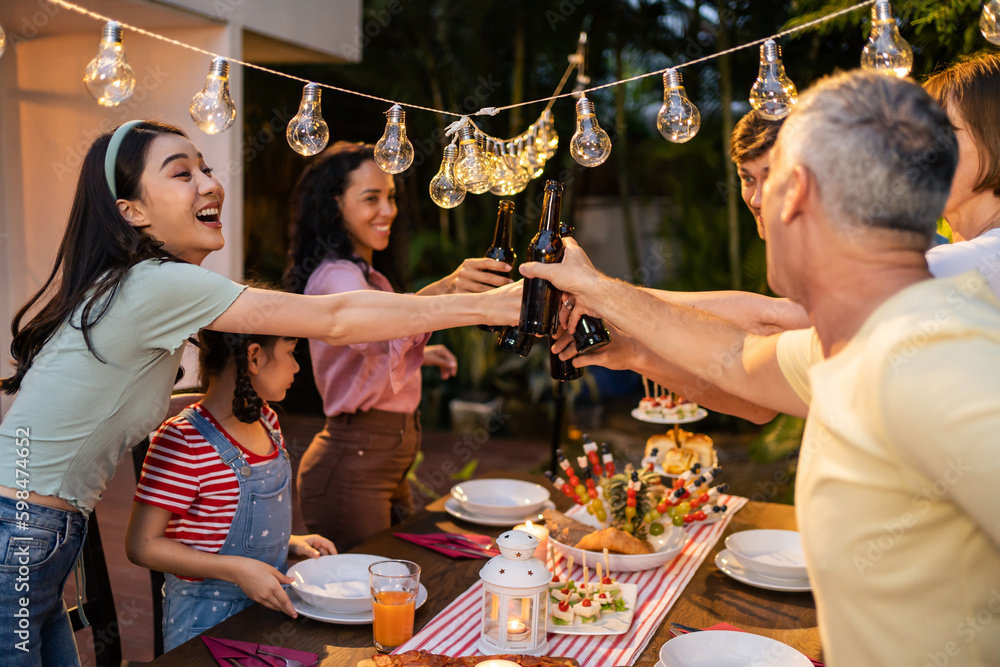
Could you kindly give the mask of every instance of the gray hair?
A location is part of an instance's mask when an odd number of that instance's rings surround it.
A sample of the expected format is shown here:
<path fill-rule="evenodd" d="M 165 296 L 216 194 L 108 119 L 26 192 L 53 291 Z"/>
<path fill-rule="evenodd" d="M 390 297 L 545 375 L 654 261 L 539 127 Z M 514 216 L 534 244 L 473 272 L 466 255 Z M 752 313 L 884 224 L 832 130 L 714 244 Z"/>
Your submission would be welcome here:
<path fill-rule="evenodd" d="M 783 164 L 803 164 L 814 174 L 818 182 L 821 202 L 827 215 L 839 224 L 914 232 L 931 238 L 948 197 L 958 158 L 957 141 L 951 124 L 944 110 L 918 85 L 891 75 L 856 70 L 824 78 L 803 94 L 779 134 L 780 151 L 787 156 Z"/>

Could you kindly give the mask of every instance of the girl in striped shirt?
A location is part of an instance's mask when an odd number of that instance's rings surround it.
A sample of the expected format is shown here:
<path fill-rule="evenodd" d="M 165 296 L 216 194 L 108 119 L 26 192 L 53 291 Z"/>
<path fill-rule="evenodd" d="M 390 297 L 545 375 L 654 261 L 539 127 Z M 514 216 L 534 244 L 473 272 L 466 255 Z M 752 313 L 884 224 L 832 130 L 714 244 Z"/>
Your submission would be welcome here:
<path fill-rule="evenodd" d="M 136 564 L 167 573 L 163 600 L 164 646 L 167 651 L 200 634 L 256 601 L 295 617 L 295 611 L 282 585 L 292 582 L 284 573 L 287 554 L 310 557 L 336 553 L 333 543 L 319 535 L 291 536 L 290 467 L 275 413 L 267 403 L 283 399 L 299 367 L 293 356 L 296 338 L 201 331 L 200 367 L 208 385 L 205 397 L 162 425 L 153 438 L 140 477 L 126 539 L 127 556 Z"/>

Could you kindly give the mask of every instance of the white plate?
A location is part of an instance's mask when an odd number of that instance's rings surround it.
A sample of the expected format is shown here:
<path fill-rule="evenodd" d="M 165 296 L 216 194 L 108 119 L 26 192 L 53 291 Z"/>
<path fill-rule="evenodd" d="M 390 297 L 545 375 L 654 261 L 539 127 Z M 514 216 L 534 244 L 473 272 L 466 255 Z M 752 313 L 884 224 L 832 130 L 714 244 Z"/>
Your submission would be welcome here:
<path fill-rule="evenodd" d="M 540 512 L 545 502 L 550 499 L 549 490 L 539 484 L 519 480 L 518 479 L 479 479 L 462 482 L 453 486 L 449 494 L 459 502 L 465 512 L 483 516 L 488 516 L 500 519 L 513 519 Z"/>
<path fill-rule="evenodd" d="M 364 612 L 351 614 L 328 611 L 309 604 L 296 594 L 292 594 L 290 598 L 296 612 L 304 617 L 319 621 L 337 624 L 352 625 L 371 624 L 373 619 L 371 608 Z M 428 598 L 428 590 L 420 583 L 414 608 L 420 608 Z"/>
<path fill-rule="evenodd" d="M 371 564 L 386 560 L 386 557 L 366 554 L 335 554 L 297 562 L 289 568 L 286 574 L 295 580 L 290 584 L 302 600 L 314 607 L 341 614 L 351 614 L 362 613 L 370 608 L 371 600 L 368 569 Z"/>
<path fill-rule="evenodd" d="M 747 570 L 734 554 L 729 549 L 724 549 L 715 556 L 715 564 L 723 572 L 732 578 L 744 584 L 768 590 L 783 592 L 811 592 L 810 580 L 806 579 L 796 582 L 789 582 L 768 578 Z"/>
<path fill-rule="evenodd" d="M 608 565 L 612 572 L 629 572 L 646 570 L 659 567 L 672 560 L 683 550 L 688 538 L 687 531 L 677 526 L 667 525 L 663 534 L 647 539 L 655 548 L 654 553 L 637 555 L 609 554 Z M 550 543 L 553 549 L 559 552 L 566 558 L 573 556 L 575 563 L 579 566 L 583 564 L 584 551 L 562 543 L 550 537 Z M 595 517 L 584 511 L 566 513 L 571 518 L 596 528 L 602 527 Z M 598 561 L 603 562 L 603 555 L 599 552 L 586 552 L 588 565 L 595 565 Z"/>
<path fill-rule="evenodd" d="M 445 511 L 455 517 L 464 521 L 480 525 L 499 527 L 512 527 L 530 520 L 535 523 L 544 523 L 544 518 L 540 512 L 512 519 L 474 514 L 465 510 L 455 498 L 449 497 L 445 502 Z M 555 505 L 551 500 L 544 503 L 543 509 L 555 509 Z"/>
<path fill-rule="evenodd" d="M 650 415 L 644 414 L 638 407 L 632 410 L 631 415 L 635 419 L 649 423 L 666 424 L 685 424 L 699 421 L 707 417 L 707 410 L 703 408 L 699 407 L 692 416 L 682 419 L 672 419 L 660 416 Z"/>
<path fill-rule="evenodd" d="M 811 660 L 788 645 L 770 638 L 746 632 L 706 630 L 684 634 L 671 639 L 662 646 L 659 653 L 660 661 L 665 667 L 812 667 Z"/>
<path fill-rule="evenodd" d="M 549 633 L 572 635 L 610 635 L 621 634 L 629 630 L 637 602 L 637 594 L 638 586 L 634 584 L 622 583 L 620 589 L 627 608 L 625 612 L 603 613 L 599 619 L 593 623 L 582 624 L 576 621 L 571 625 L 558 625 L 552 622 L 551 612 L 548 620 L 547 629 Z"/>
<path fill-rule="evenodd" d="M 796 531 L 784 530 L 758 530 L 739 531 L 730 535 L 725 540 L 725 547 L 735 555 L 746 568 L 766 577 L 783 580 L 800 581 L 808 578 L 800 534 Z"/>

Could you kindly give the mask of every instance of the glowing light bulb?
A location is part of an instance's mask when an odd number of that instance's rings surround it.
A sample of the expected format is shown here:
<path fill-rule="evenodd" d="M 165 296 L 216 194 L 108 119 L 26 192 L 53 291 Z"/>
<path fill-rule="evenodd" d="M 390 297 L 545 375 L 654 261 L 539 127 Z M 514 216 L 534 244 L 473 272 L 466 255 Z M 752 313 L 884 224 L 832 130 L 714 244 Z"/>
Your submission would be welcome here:
<path fill-rule="evenodd" d="M 513 191 L 513 186 L 516 175 L 513 167 L 504 152 L 501 142 L 491 142 L 493 153 L 494 170 L 492 175 L 490 192 L 502 196 L 508 196 L 515 193 Z"/>
<path fill-rule="evenodd" d="M 198 128 L 209 134 L 217 134 L 229 128 L 234 122 L 237 112 L 235 104 L 229 94 L 228 81 L 229 64 L 225 59 L 215 58 L 211 63 L 205 87 L 194 96 L 189 109 L 192 118 Z"/>
<path fill-rule="evenodd" d="M 539 177 L 543 172 L 546 159 L 544 154 L 537 151 L 537 130 L 531 127 L 527 135 L 518 142 L 523 143 L 523 147 L 520 152 L 521 167 L 527 171 L 531 179 Z"/>
<path fill-rule="evenodd" d="M 797 90 L 792 81 L 787 77 L 780 56 L 780 49 L 773 40 L 767 40 L 760 48 L 760 58 L 759 75 L 751 90 L 750 101 L 753 108 L 766 120 L 779 120 L 788 115 L 797 101 Z"/>
<path fill-rule="evenodd" d="M 696 135 L 700 127 L 700 112 L 687 96 L 684 88 L 681 84 L 682 80 L 681 75 L 673 69 L 669 69 L 663 74 L 664 90 L 664 101 L 658 113 L 656 123 L 660 134 L 666 139 L 675 143 L 684 143 Z"/>
<path fill-rule="evenodd" d="M 396 174 L 403 172 L 412 164 L 414 157 L 414 149 L 412 143 L 407 139 L 405 125 L 405 112 L 400 105 L 395 104 L 386 112 L 387 122 L 384 133 L 376 145 L 374 151 L 374 160 L 385 173 Z"/>
<path fill-rule="evenodd" d="M 471 124 L 467 123 L 459 131 L 459 149 L 462 155 L 457 163 L 455 172 L 458 179 L 468 192 L 475 194 L 482 194 L 491 188 L 492 165 L 490 159 L 483 155 L 479 150 L 474 128 Z"/>
<path fill-rule="evenodd" d="M 496 162 L 493 149 L 493 139 L 481 133 L 476 133 L 476 143 L 481 155 L 487 160 L 491 173 L 495 170 L 497 165 Z"/>
<path fill-rule="evenodd" d="M 872 27 L 868 43 L 864 47 L 861 59 L 861 67 L 867 70 L 886 70 L 901 78 L 909 75 L 913 62 L 913 54 L 910 45 L 902 38 L 895 20 L 892 15 L 888 0 L 878 0 L 872 9 Z"/>
<path fill-rule="evenodd" d="M 980 29 L 984 37 L 990 42 L 996 45 L 1000 45 L 1000 0 L 990 0 L 983 5 L 980 21 Z"/>
<path fill-rule="evenodd" d="M 466 195 L 466 189 L 459 183 L 455 173 L 455 168 L 458 152 L 457 148 L 453 143 L 445 147 L 442 161 L 439 171 L 431 180 L 429 187 L 431 199 L 440 207 L 448 209 L 453 208 L 461 204 Z"/>
<path fill-rule="evenodd" d="M 576 130 L 570 142 L 570 151 L 574 160 L 585 167 L 596 167 L 603 163 L 610 154 L 612 148 L 610 139 L 606 132 L 599 126 L 594 111 L 594 104 L 586 96 L 582 96 L 576 103 L 577 121 Z"/>
<path fill-rule="evenodd" d="M 0 56 L 1 58 L 5 50 L 6 44 L 6 35 L 1 25 L 0 28 Z"/>
<path fill-rule="evenodd" d="M 320 104 L 321 90 L 316 83 L 309 83 L 304 88 L 302 99 L 297 113 L 289 123 L 286 129 L 286 137 L 290 146 L 297 152 L 305 156 L 311 156 L 317 154 L 325 148 L 329 139 L 329 127 L 322 117 Z"/>
<path fill-rule="evenodd" d="M 109 21 L 105 26 L 97 56 L 87 65 L 84 81 L 88 91 L 102 106 L 115 107 L 130 97 L 135 87 L 135 78 L 132 68 L 125 62 L 123 43 L 123 30 L 117 22 Z"/>
<path fill-rule="evenodd" d="M 559 142 L 559 138 L 554 126 L 554 118 L 551 110 L 547 110 L 542 113 L 540 120 L 539 143 L 542 144 L 540 148 L 545 155 L 547 159 L 551 159 L 554 155 L 558 147 Z"/>
<path fill-rule="evenodd" d="M 521 167 L 516 142 L 508 142 L 507 147 L 507 154 L 506 158 L 513 172 L 513 178 L 511 182 L 510 195 L 517 194 L 523 191 L 527 186 L 530 181 L 531 177 L 527 171 Z"/>

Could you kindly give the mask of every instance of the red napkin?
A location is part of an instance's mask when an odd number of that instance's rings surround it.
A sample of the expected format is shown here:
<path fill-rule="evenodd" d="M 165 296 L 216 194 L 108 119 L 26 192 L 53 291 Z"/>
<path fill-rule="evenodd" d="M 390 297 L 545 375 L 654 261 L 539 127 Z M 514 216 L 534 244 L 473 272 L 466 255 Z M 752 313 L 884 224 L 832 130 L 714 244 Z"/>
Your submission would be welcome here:
<path fill-rule="evenodd" d="M 722 622 L 715 625 L 702 629 L 709 631 L 723 631 L 746 632 L 746 631 L 725 622 Z M 676 636 L 683 634 L 687 634 L 689 631 L 672 625 L 670 632 Z M 808 658 L 815 667 L 824 667 L 824 663 L 820 661 L 810 658 Z"/>
<path fill-rule="evenodd" d="M 488 559 L 500 554 L 499 550 L 490 547 L 493 539 L 488 536 L 469 534 L 439 533 L 424 534 L 393 533 L 397 537 L 436 551 L 453 558 L 481 558 Z"/>
<path fill-rule="evenodd" d="M 301 662 L 305 667 L 310 667 L 318 662 L 318 654 L 280 647 L 261 645 L 249 642 L 227 639 L 222 639 L 202 636 L 202 639 L 215 660 L 224 667 L 232 667 L 232 663 L 226 659 L 235 657 L 245 667 L 285 667 L 286 663 L 278 657 L 257 654 L 259 650 Z"/>

